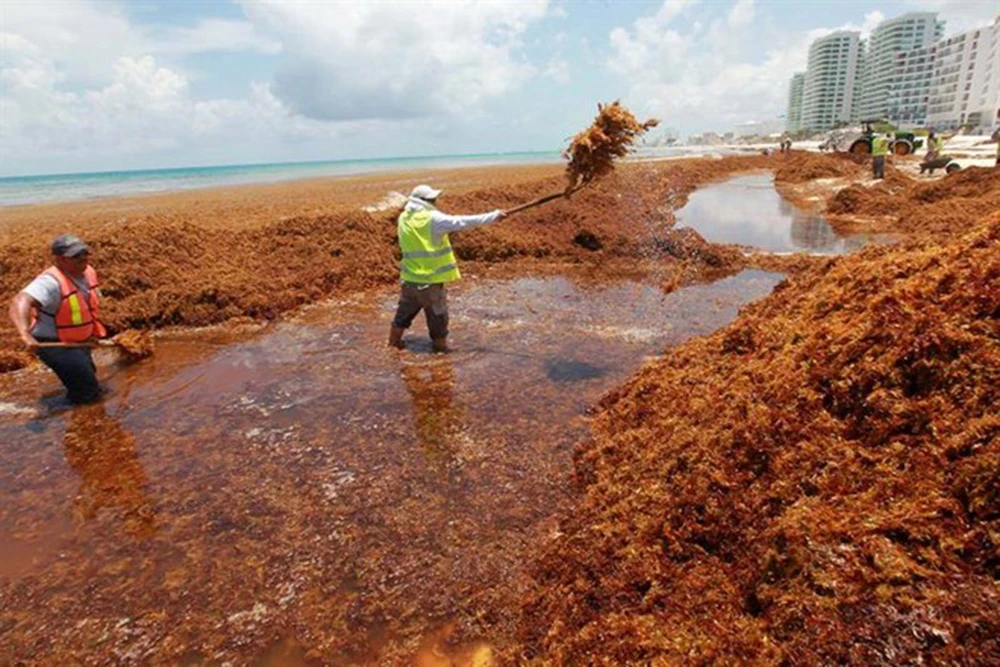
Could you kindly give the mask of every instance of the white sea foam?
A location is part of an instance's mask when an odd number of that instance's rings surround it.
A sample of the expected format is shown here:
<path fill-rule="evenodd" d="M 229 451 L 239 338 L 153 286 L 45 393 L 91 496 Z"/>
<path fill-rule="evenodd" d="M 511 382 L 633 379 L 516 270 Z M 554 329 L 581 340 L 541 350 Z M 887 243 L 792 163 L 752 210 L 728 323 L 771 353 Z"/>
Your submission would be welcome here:
<path fill-rule="evenodd" d="M 38 411 L 36 409 L 26 406 L 3 402 L 0 402 L 0 415 L 10 415 L 14 416 L 19 415 L 25 415 L 32 416 L 37 415 Z"/>
<path fill-rule="evenodd" d="M 402 208 L 408 198 L 403 194 L 396 191 L 391 191 L 385 196 L 379 202 L 362 207 L 362 210 L 371 213 L 375 213 L 387 210 Z"/>

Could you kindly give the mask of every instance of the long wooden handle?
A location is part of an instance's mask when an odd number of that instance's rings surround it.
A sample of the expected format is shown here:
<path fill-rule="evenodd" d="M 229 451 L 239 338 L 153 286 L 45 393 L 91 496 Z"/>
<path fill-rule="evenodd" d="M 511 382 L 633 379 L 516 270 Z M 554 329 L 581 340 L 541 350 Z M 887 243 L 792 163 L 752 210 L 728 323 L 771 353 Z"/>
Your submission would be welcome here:
<path fill-rule="evenodd" d="M 590 183 L 589 179 L 571 189 L 547 195 L 521 205 L 505 210 L 505 214 L 509 215 L 518 212 L 555 200 L 561 198 L 567 198 L 577 192 Z"/>
<path fill-rule="evenodd" d="M 51 342 L 41 342 L 35 347 L 42 348 L 92 348 L 97 346 L 93 343 L 73 343 Z"/>
<path fill-rule="evenodd" d="M 534 207 L 562 197 L 567 196 L 565 192 L 560 192 L 547 195 L 527 203 L 505 210 L 505 213 L 508 215 Z"/>
<path fill-rule="evenodd" d="M 37 348 L 95 348 L 101 346 L 115 346 L 115 342 L 108 340 L 102 340 L 100 341 L 75 343 L 53 342 L 42 342 L 37 344 Z"/>

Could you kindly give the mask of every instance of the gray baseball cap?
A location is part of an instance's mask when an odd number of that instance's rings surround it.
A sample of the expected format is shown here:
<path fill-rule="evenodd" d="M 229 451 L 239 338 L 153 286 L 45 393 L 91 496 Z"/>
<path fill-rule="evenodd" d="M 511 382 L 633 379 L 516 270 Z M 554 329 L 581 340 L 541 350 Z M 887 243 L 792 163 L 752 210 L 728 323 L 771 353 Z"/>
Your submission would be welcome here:
<path fill-rule="evenodd" d="M 58 256 L 71 257 L 75 257 L 85 252 L 89 254 L 91 251 L 90 247 L 75 235 L 67 234 L 59 236 L 53 240 L 51 247 L 52 254 Z"/>

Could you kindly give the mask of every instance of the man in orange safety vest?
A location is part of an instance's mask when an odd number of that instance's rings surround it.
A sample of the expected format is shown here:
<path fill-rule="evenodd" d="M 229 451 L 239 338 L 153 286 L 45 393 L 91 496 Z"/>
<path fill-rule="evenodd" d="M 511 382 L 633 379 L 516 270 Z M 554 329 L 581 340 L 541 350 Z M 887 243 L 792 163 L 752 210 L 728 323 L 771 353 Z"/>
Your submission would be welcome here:
<path fill-rule="evenodd" d="M 56 237 L 51 246 L 53 264 L 38 276 L 11 300 L 9 315 L 23 343 L 54 371 L 67 390 L 67 398 L 74 404 L 94 402 L 102 395 L 91 353 L 93 344 L 108 333 L 99 318 L 100 295 L 96 271 L 89 264 L 91 249 L 80 238 L 69 234 Z"/>

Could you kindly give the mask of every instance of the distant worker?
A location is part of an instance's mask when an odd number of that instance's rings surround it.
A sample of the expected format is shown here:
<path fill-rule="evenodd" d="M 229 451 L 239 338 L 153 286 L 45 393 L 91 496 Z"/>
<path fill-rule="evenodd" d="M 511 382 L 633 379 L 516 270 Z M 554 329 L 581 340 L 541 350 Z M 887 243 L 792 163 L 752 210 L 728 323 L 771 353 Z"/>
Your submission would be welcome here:
<path fill-rule="evenodd" d="M 889 140 L 887 136 L 883 134 L 875 134 L 872 139 L 873 175 L 873 179 L 884 179 L 885 175 L 885 166 L 886 158 L 889 152 Z"/>
<path fill-rule="evenodd" d="M 107 332 L 99 319 L 99 294 L 97 274 L 89 264 L 90 248 L 75 235 L 61 235 L 52 242 L 51 247 L 54 263 L 13 298 L 9 310 L 9 315 L 23 343 L 56 374 L 66 388 L 69 402 L 79 404 L 96 401 L 102 395 L 90 346 L 85 345 L 106 336 Z"/>
<path fill-rule="evenodd" d="M 934 130 L 930 130 L 928 135 L 927 144 L 927 149 L 926 162 L 930 162 L 942 156 L 943 151 L 947 138 L 937 134 Z"/>
<path fill-rule="evenodd" d="M 448 352 L 447 342 L 449 318 L 445 284 L 460 279 L 460 274 L 450 242 L 449 233 L 467 230 L 494 222 L 505 217 L 506 213 L 500 210 L 478 215 L 448 215 L 436 209 L 436 201 L 442 192 L 427 185 L 418 185 L 413 190 L 403 211 L 398 218 L 398 239 L 402 254 L 401 271 L 401 292 L 395 316 L 392 322 L 388 342 L 391 347 L 403 348 L 402 336 L 418 313 L 423 309 L 434 351 Z"/>
<path fill-rule="evenodd" d="M 927 137 L 926 153 L 925 162 L 931 162 L 937 158 L 936 151 L 937 138 L 935 130 L 929 130 Z"/>

